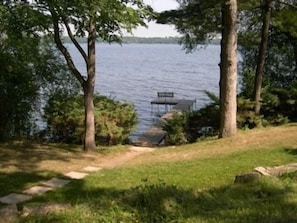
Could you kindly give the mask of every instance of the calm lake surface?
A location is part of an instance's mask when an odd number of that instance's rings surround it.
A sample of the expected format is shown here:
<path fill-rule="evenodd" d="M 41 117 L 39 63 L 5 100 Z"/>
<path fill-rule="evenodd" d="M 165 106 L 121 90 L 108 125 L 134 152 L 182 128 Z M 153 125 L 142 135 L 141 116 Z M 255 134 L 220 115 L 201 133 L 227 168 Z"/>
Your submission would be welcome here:
<path fill-rule="evenodd" d="M 97 58 L 96 83 L 96 91 L 101 94 L 105 95 L 120 101 L 125 101 L 134 103 L 138 114 L 139 123 L 133 138 L 150 128 L 154 119 L 151 113 L 151 101 L 157 96 L 157 92 L 162 91 L 167 91 L 174 92 L 176 98 L 185 99 L 196 99 L 196 109 L 200 108 L 209 101 L 208 97 L 204 93 L 205 89 L 218 95 L 219 89 L 219 75 L 220 45 L 210 45 L 206 48 L 202 48 L 187 55 L 180 45 L 172 44 L 126 44 L 121 46 L 114 44 L 110 45 L 106 44 L 97 44 L 96 49 Z M 85 66 L 78 52 L 71 45 L 67 45 L 80 71 L 85 72 Z"/>

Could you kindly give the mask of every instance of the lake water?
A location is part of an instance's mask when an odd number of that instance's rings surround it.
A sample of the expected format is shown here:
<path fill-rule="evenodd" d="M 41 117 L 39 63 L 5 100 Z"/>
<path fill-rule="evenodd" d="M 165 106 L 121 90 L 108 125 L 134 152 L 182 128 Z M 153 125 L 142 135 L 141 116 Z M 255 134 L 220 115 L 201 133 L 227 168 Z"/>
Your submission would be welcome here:
<path fill-rule="evenodd" d="M 219 75 L 220 45 L 209 45 L 206 49 L 205 47 L 187 55 L 180 45 L 172 44 L 126 44 L 121 46 L 114 44 L 110 45 L 106 44 L 97 44 L 96 49 L 97 59 L 96 76 L 96 92 L 110 97 L 120 101 L 125 101 L 134 103 L 138 114 L 139 123 L 134 136 L 141 134 L 151 126 L 154 118 L 151 114 L 151 101 L 157 96 L 157 92 L 162 91 L 167 91 L 174 92 L 176 98 L 185 99 L 196 99 L 196 109 L 200 108 L 209 101 L 208 97 L 204 93 L 205 89 L 218 95 L 219 89 Z M 73 46 L 68 46 L 79 69 L 85 74 L 85 65 Z"/>

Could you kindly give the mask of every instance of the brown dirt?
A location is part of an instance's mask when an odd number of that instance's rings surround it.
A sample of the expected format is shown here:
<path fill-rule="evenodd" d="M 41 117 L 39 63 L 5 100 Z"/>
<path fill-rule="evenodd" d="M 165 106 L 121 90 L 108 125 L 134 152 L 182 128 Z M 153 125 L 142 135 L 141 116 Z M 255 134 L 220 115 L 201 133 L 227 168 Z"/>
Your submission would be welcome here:
<path fill-rule="evenodd" d="M 74 147 L 54 144 L 50 145 L 34 144 L 30 143 L 26 144 L 21 144 L 15 143 L 12 145 L 0 145 L 0 169 L 4 172 L 15 172 L 20 171 L 24 172 L 41 171 L 51 171 L 63 174 L 72 171 L 77 171 L 87 166 L 96 166 L 106 168 L 112 168 L 120 165 L 125 166 L 137 165 L 149 162 L 151 164 L 158 162 L 169 162 L 179 160 L 186 160 L 196 158 L 207 158 L 213 156 L 221 156 L 241 151 L 251 150 L 268 149 L 275 146 L 288 147 L 295 147 L 297 150 L 297 123 L 276 128 L 272 127 L 259 129 L 251 131 L 239 132 L 236 137 L 225 139 L 205 141 L 197 144 L 192 144 L 177 148 L 167 147 L 155 150 L 153 153 L 146 153 L 155 149 L 143 147 L 125 147 L 114 149 L 99 150 L 101 152 L 86 153 L 82 151 L 80 147 Z M 144 153 L 146 155 L 139 156 Z"/>
<path fill-rule="evenodd" d="M 0 167 L 1 171 L 9 173 L 16 172 L 49 171 L 64 174 L 70 171 L 77 171 L 88 166 L 93 166 L 107 168 L 111 168 L 122 164 L 139 155 L 154 150 L 150 148 L 134 147 L 116 149 L 116 151 L 111 151 L 105 150 L 97 152 L 85 153 L 78 147 L 73 147 L 60 145 L 47 145 L 33 144 L 15 143 L 12 145 L 0 145 Z"/>
<path fill-rule="evenodd" d="M 210 140 L 194 144 L 190 144 L 180 147 L 168 147 L 143 156 L 138 157 L 125 164 L 131 166 L 145 163 L 149 161 L 152 166 L 153 163 L 166 162 L 194 159 L 200 158 L 200 159 L 213 157 L 214 156 L 222 156 L 242 151 L 268 149 L 277 147 L 290 148 L 295 148 L 297 151 L 297 124 L 293 122 L 293 124 L 276 127 L 261 128 L 253 130 L 241 131 L 238 132 L 237 136 L 230 138 Z"/>

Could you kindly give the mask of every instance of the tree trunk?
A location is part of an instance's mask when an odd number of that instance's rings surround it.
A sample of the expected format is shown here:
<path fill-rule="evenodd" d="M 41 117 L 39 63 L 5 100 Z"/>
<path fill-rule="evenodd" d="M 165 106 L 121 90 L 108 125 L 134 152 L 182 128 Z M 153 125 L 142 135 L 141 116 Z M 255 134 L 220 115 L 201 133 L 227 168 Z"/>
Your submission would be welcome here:
<path fill-rule="evenodd" d="M 254 85 L 254 92 L 255 108 L 255 112 L 256 114 L 260 114 L 261 104 L 261 98 L 262 88 L 263 76 L 265 61 L 265 57 L 268 43 L 269 31 L 271 16 L 271 8 L 272 0 L 265 0 L 263 14 L 263 22 L 262 27 L 261 40 L 259 48 L 259 52 L 257 64 L 255 80 Z"/>
<path fill-rule="evenodd" d="M 58 7 L 54 5 L 53 1 L 49 1 L 49 9 L 52 16 L 53 23 L 54 27 L 54 38 L 57 46 L 64 56 L 66 60 L 68 66 L 70 70 L 75 77 L 80 83 L 83 89 L 84 95 L 85 123 L 85 129 L 83 143 L 83 149 L 86 151 L 91 151 L 96 149 L 95 136 L 95 127 L 94 108 L 93 97 L 94 97 L 95 79 L 96 58 L 95 49 L 96 33 L 94 21 L 92 17 L 90 17 L 89 25 L 88 48 L 88 56 L 84 51 L 78 43 L 74 37 L 69 26 L 67 19 L 61 14 L 59 18 L 57 11 L 59 11 Z M 67 31 L 68 35 L 84 59 L 86 63 L 87 69 L 87 79 L 84 78 L 76 67 L 68 50 L 63 44 L 61 40 L 59 22 L 60 17 L 62 19 Z"/>
<path fill-rule="evenodd" d="M 297 40 L 295 37 L 294 39 L 293 45 L 294 51 L 295 65 L 295 71 L 297 74 Z"/>
<path fill-rule="evenodd" d="M 225 0 L 222 7 L 222 31 L 221 52 L 220 75 L 220 125 L 219 138 L 230 137 L 236 135 L 237 129 L 236 117 L 237 111 L 237 34 L 236 30 L 237 12 L 237 0 Z"/>
<path fill-rule="evenodd" d="M 85 127 L 84 150 L 87 151 L 91 151 L 96 149 L 95 136 L 95 127 L 94 106 L 93 99 L 94 95 L 95 81 L 95 76 L 96 72 L 95 70 L 96 66 L 95 62 L 96 62 L 95 46 L 96 36 L 96 32 L 94 23 L 93 18 L 90 18 L 89 30 L 88 43 L 88 50 L 87 69 L 87 73 L 88 77 L 86 82 L 84 86 L 84 94 L 85 116 Z"/>

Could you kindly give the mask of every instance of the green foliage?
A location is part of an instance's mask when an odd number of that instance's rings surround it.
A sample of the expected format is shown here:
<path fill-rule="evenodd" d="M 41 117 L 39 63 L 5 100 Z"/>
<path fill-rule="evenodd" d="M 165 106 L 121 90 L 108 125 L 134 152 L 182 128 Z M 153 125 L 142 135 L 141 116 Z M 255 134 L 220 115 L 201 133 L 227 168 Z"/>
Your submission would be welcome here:
<path fill-rule="evenodd" d="M 140 25 L 145 26 L 144 19 L 149 19 L 154 16 L 151 7 L 144 4 L 142 0 L 127 0 L 123 1 L 115 0 L 93 0 L 90 5 L 90 0 L 54 1 L 39 0 L 32 3 L 33 6 L 40 11 L 45 12 L 43 16 L 47 17 L 48 10 L 55 12 L 59 19 L 59 23 L 66 25 L 72 24 L 73 26 L 72 34 L 76 37 L 85 37 L 89 31 L 89 22 L 92 18 L 96 28 L 96 38 L 106 42 L 120 42 L 124 30 L 131 33 L 133 29 Z"/>
<path fill-rule="evenodd" d="M 34 11 L 28 5 L 21 2 L 16 2 L 12 5 L 12 1 L 0 3 L 0 18 L 1 22 L 0 29 L 0 61 L 1 65 L 0 70 L 0 97 L 1 101 L 0 116 L 0 141 L 11 139 L 29 137 L 34 133 L 36 126 L 36 117 L 41 112 L 42 102 L 45 98 L 48 92 L 52 92 L 54 88 L 63 86 L 67 90 L 71 82 L 67 81 L 68 74 L 64 68 L 64 64 L 61 62 L 60 57 L 50 41 L 45 36 L 41 37 L 36 32 L 40 30 L 40 21 Z M 33 16 L 31 19 L 26 16 Z"/>
<path fill-rule="evenodd" d="M 293 87 L 290 89 L 279 88 L 275 88 L 263 91 L 262 98 L 261 116 L 255 115 L 254 108 L 254 102 L 249 99 L 239 98 L 238 101 L 238 105 L 237 120 L 239 128 L 251 128 L 268 125 L 279 125 L 297 121 L 297 114 L 296 116 L 297 108 L 297 92 L 296 87 L 293 83 Z"/>
<path fill-rule="evenodd" d="M 266 120 L 270 123 L 275 125 L 287 123 L 289 121 L 297 121 L 297 87 L 296 83 L 295 86 L 291 89 L 276 88 L 271 90 L 271 91 L 264 94 L 263 95 L 263 101 L 262 112 Z"/>
<path fill-rule="evenodd" d="M 267 124 L 277 125 L 296 120 L 296 109 L 295 105 L 296 97 L 295 90 L 297 64 L 296 57 L 297 42 L 296 33 L 296 1 L 285 0 L 280 4 L 272 4 L 272 19 L 270 25 L 269 36 L 263 75 L 261 117 L 257 117 L 253 113 L 247 106 L 241 103 L 245 111 L 245 115 L 239 114 L 239 122 L 241 127 L 248 126 L 252 127 L 258 125 L 262 122 L 262 125 L 269 125 Z M 242 91 L 239 95 L 252 100 L 254 99 L 254 90 L 255 74 L 257 65 L 259 44 L 260 40 L 261 20 L 261 8 L 248 6 L 241 14 L 240 19 L 242 26 L 239 30 L 239 36 L 240 52 L 242 57 L 241 68 L 240 72 L 242 77 Z"/>
<path fill-rule="evenodd" d="M 48 124 L 48 132 L 47 134 L 51 140 L 58 142 L 79 143 L 83 140 L 84 124 L 84 119 L 83 98 L 74 94 L 70 94 L 58 92 L 50 97 L 45 108 L 45 118 Z M 113 101 L 113 100 L 104 96 L 96 95 L 94 99 L 96 127 L 96 140 L 98 144 L 111 145 L 122 144 L 128 142 L 128 138 L 132 131 L 134 131 L 137 122 L 137 118 L 135 110 L 132 104 Z"/>
<path fill-rule="evenodd" d="M 44 110 L 45 115 L 44 116 L 47 122 L 48 128 L 48 133 L 51 140 L 57 142 L 74 142 L 78 143 L 82 140 L 82 136 L 81 131 L 77 132 L 79 128 L 79 123 L 80 125 L 83 123 L 83 119 L 82 114 L 83 116 L 82 97 L 76 97 L 72 94 L 65 92 L 58 91 L 52 94 L 48 100 Z"/>
<path fill-rule="evenodd" d="M 217 96 L 211 93 L 206 91 L 206 93 L 212 102 L 206 105 L 202 108 L 197 111 L 178 113 L 174 114 L 173 117 L 166 122 L 163 128 L 167 133 L 166 143 L 173 145 L 179 145 L 183 144 L 196 142 L 200 138 L 210 136 L 214 136 L 217 132 L 219 128 L 219 100 Z"/>
<path fill-rule="evenodd" d="M 269 32 L 268 46 L 263 75 L 263 88 L 270 87 L 279 87 L 290 88 L 295 80 L 296 82 L 296 52 L 297 40 L 294 32 L 296 29 L 292 23 L 294 23 L 296 19 L 296 4 L 287 0 L 282 4 L 273 4 L 272 15 L 272 19 Z M 255 7 L 255 5 L 248 5 L 239 15 L 241 25 L 239 29 L 238 41 L 240 53 L 242 58 L 240 73 L 242 77 L 243 97 L 252 98 L 254 87 L 252 77 L 256 71 L 259 43 L 261 39 L 261 28 L 262 24 L 261 15 L 261 7 Z"/>
<path fill-rule="evenodd" d="M 297 18 L 296 13 L 297 9 L 297 5 L 296 2 L 294 7 L 294 4 L 289 5 L 286 7 L 282 8 L 282 10 L 277 10 L 275 13 L 275 26 L 282 31 L 290 33 L 290 35 L 295 37 L 296 39 L 297 37 Z"/>
<path fill-rule="evenodd" d="M 137 117 L 134 106 L 128 103 L 122 103 L 114 101 L 108 98 L 103 96 L 99 97 L 97 96 L 94 101 L 95 107 L 95 117 L 96 121 L 97 137 L 99 142 L 110 145 L 120 144 L 128 142 L 128 138 L 130 134 L 134 131 L 137 123 Z"/>
<path fill-rule="evenodd" d="M 169 145 L 180 145 L 188 143 L 188 140 L 186 132 L 188 121 L 188 113 L 186 112 L 183 113 L 174 113 L 171 119 L 167 120 L 163 128 L 167 133 L 166 139 L 166 143 Z"/>
<path fill-rule="evenodd" d="M 158 23 L 167 24 L 173 24 L 176 28 L 179 33 L 182 34 L 181 41 L 180 41 L 184 46 L 185 49 L 189 52 L 195 49 L 199 44 L 204 43 L 208 40 L 215 38 L 217 33 L 220 33 L 221 21 L 221 8 L 222 4 L 220 1 L 214 0 L 207 1 L 197 0 L 193 1 L 181 0 L 179 8 L 175 10 L 166 11 L 159 14 L 157 19 Z"/>
<path fill-rule="evenodd" d="M 237 103 L 237 127 L 241 129 L 251 129 L 257 127 L 261 127 L 262 125 L 262 117 L 258 115 L 255 114 L 255 102 L 250 100 L 251 99 L 238 98 Z"/>

